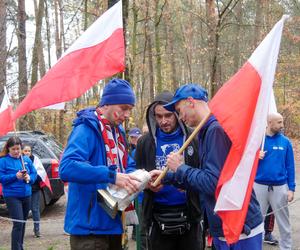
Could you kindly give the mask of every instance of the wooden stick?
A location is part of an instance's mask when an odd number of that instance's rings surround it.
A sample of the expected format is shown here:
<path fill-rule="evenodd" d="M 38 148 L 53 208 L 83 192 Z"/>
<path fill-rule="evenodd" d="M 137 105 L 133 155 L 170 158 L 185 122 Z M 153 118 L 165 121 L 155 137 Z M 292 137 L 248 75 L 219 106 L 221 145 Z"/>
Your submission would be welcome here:
<path fill-rule="evenodd" d="M 201 121 L 190 136 L 189 137 L 184 143 L 180 149 L 179 149 L 177 153 L 180 154 L 182 154 L 187 147 L 194 138 L 195 137 L 206 122 L 210 116 L 211 114 L 211 112 L 209 112 Z M 167 166 L 166 166 L 163 171 L 158 177 L 153 184 L 154 187 L 156 187 L 161 181 L 165 176 L 167 173 L 169 169 Z"/>

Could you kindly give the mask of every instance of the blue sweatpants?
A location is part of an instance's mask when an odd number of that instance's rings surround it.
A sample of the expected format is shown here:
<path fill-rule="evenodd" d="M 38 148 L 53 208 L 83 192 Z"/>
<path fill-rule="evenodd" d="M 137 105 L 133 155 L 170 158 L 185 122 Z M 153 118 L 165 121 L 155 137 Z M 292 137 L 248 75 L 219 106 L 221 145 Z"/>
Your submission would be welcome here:
<path fill-rule="evenodd" d="M 222 241 L 217 238 L 213 238 L 213 242 L 216 249 L 219 250 L 262 250 L 262 233 L 250 238 L 242 240 L 239 240 L 237 243 L 228 245 L 225 241 Z"/>

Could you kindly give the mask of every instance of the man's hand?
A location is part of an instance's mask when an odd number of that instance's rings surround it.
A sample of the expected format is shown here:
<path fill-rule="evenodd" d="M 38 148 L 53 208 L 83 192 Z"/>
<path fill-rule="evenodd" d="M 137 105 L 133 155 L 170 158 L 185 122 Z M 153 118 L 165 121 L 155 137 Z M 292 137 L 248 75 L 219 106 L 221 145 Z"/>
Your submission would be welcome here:
<path fill-rule="evenodd" d="M 138 178 L 129 174 L 119 173 L 118 174 L 117 172 L 116 177 L 115 185 L 122 188 L 126 189 L 126 191 L 130 194 L 132 194 L 139 191 L 140 181 Z"/>
<path fill-rule="evenodd" d="M 151 179 L 148 184 L 147 187 L 149 189 L 153 192 L 157 192 L 161 190 L 163 188 L 163 184 L 161 184 L 161 182 L 156 186 L 153 185 L 153 184 L 158 177 L 163 171 L 159 170 L 155 170 L 157 169 L 153 170 L 149 172 L 151 177 Z"/>
<path fill-rule="evenodd" d="M 175 172 L 177 171 L 178 167 L 182 165 L 184 163 L 183 158 L 183 156 L 182 155 L 177 153 L 171 152 L 167 157 L 167 167 L 171 170 Z"/>
<path fill-rule="evenodd" d="M 259 154 L 259 158 L 260 160 L 264 159 L 265 155 L 265 153 L 268 151 L 264 151 L 260 150 Z"/>
<path fill-rule="evenodd" d="M 151 182 L 154 182 L 163 171 L 161 170 L 155 169 L 149 172 L 149 173 L 151 177 Z"/>
<path fill-rule="evenodd" d="M 288 202 L 289 202 L 293 201 L 294 197 L 294 192 L 290 190 L 288 190 L 288 196 L 287 194 L 288 198 Z"/>

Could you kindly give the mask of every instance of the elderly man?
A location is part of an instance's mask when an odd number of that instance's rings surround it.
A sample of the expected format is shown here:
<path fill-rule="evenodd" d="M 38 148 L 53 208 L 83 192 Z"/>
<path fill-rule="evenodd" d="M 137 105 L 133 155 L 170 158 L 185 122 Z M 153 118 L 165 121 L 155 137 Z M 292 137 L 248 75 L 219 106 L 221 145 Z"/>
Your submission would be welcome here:
<path fill-rule="evenodd" d="M 227 250 L 231 249 L 256 250 L 262 249 L 262 234 L 263 228 L 262 217 L 258 203 L 253 192 L 251 198 L 247 214 L 243 231 L 238 242 L 234 244 L 228 245 L 225 240 L 222 228 L 222 222 L 218 215 L 214 213 L 214 208 L 216 203 L 215 194 L 217 184 L 225 161 L 231 146 L 231 142 L 227 135 L 214 116 L 211 116 L 206 122 L 198 134 L 200 167 L 198 168 L 193 168 L 182 161 L 182 156 L 177 153 L 173 153 L 168 156 L 167 166 L 176 173 L 174 178 L 179 182 L 191 188 L 198 191 L 202 196 L 208 221 L 210 233 L 213 237 L 213 242 L 216 249 Z M 172 101 L 163 107 L 170 111 L 177 111 L 181 120 L 190 127 L 196 127 L 210 112 L 208 104 L 207 91 L 196 84 L 186 84 L 178 89 L 175 94 Z"/>
<path fill-rule="evenodd" d="M 295 171 L 293 150 L 292 145 L 289 139 L 281 133 L 284 126 L 283 123 L 283 118 L 280 114 L 276 113 L 268 115 L 268 124 L 266 132 L 264 151 L 260 151 L 260 160 L 254 185 L 254 189 L 261 207 L 262 213 L 266 215 L 269 204 L 270 204 L 275 213 L 275 217 L 277 222 L 280 234 L 280 238 L 279 245 L 281 250 L 288 250 L 292 249 L 291 228 L 289 220 L 288 202 L 292 201 L 294 197 L 295 185 Z M 266 239 L 268 236 L 269 235 L 265 235 Z"/>
<path fill-rule="evenodd" d="M 106 188 L 108 184 L 113 184 L 119 187 L 124 188 L 130 193 L 136 192 L 139 186 L 137 180 L 133 177 L 124 173 L 124 169 L 127 165 L 127 152 L 124 133 L 120 124 L 129 117 L 131 111 L 135 103 L 135 96 L 131 87 L 127 81 L 120 79 L 112 79 L 105 87 L 98 107 L 86 109 L 78 112 L 78 116 L 73 123 L 73 130 L 70 136 L 61 161 L 59 172 L 62 180 L 69 182 L 69 195 L 65 220 L 65 231 L 70 234 L 70 241 L 71 249 L 77 250 L 81 249 L 89 250 L 98 249 L 103 250 L 121 250 L 121 237 L 123 230 L 120 215 L 118 215 L 113 220 L 97 202 L 97 189 L 101 189 Z"/>

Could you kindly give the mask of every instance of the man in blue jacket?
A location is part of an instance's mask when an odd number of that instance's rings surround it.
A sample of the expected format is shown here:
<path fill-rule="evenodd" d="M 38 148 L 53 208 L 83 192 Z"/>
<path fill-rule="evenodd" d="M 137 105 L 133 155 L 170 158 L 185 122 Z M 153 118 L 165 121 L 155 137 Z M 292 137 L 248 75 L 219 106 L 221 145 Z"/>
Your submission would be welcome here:
<path fill-rule="evenodd" d="M 85 109 L 79 112 L 77 117 L 73 123 L 73 131 L 71 133 L 60 164 L 60 176 L 63 181 L 69 182 L 69 194 L 66 214 L 65 219 L 65 231 L 70 234 L 70 241 L 71 249 L 75 250 L 84 249 L 88 250 L 97 249 L 102 249 L 117 250 L 121 249 L 121 237 L 123 230 L 121 219 L 119 214 L 113 220 L 97 202 L 97 190 L 106 188 L 108 184 L 113 184 L 121 188 L 125 188 L 129 193 L 137 192 L 139 186 L 137 180 L 133 177 L 124 173 L 127 163 L 127 152 L 124 133 L 121 124 L 124 120 L 129 118 L 130 113 L 135 103 L 135 96 L 131 87 L 127 81 L 120 79 L 112 79 L 105 87 L 98 107 Z"/>
<path fill-rule="evenodd" d="M 288 250 L 292 249 L 291 228 L 289 220 L 288 202 L 292 201 L 294 197 L 295 185 L 295 171 L 293 150 L 292 145 L 289 139 L 281 133 L 283 126 L 283 118 L 279 113 L 268 115 L 268 124 L 266 132 L 264 151 L 260 151 L 260 160 L 254 185 L 254 189 L 261 207 L 262 214 L 265 215 L 270 204 L 275 213 L 275 217 L 279 228 L 280 236 L 279 246 L 281 250 Z"/>
<path fill-rule="evenodd" d="M 255 249 L 257 250 L 262 249 L 262 236 L 263 228 L 262 217 L 258 203 L 253 192 L 251 198 L 243 230 L 239 241 L 234 244 L 228 245 L 225 240 L 222 228 L 222 222 L 218 215 L 214 213 L 214 208 L 216 203 L 215 196 L 216 187 L 225 161 L 231 146 L 230 140 L 214 116 L 211 116 L 202 128 L 198 134 L 199 146 L 199 150 L 200 168 L 193 168 L 183 163 L 182 156 L 177 153 L 172 153 L 168 156 L 167 165 L 176 174 L 169 173 L 166 178 L 174 178 L 180 183 L 182 183 L 191 188 L 198 191 L 201 195 L 203 200 L 208 221 L 210 233 L 213 237 L 213 242 L 215 247 L 222 250 L 237 249 L 249 250 Z M 176 110 L 179 114 L 180 119 L 186 123 L 189 127 L 196 127 L 210 112 L 207 102 L 207 91 L 198 85 L 194 84 L 186 84 L 177 90 L 171 102 L 164 106 L 167 110 L 172 111 Z"/>

